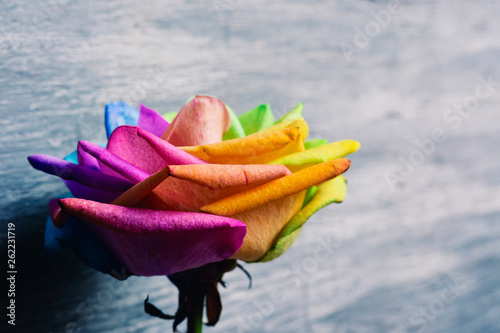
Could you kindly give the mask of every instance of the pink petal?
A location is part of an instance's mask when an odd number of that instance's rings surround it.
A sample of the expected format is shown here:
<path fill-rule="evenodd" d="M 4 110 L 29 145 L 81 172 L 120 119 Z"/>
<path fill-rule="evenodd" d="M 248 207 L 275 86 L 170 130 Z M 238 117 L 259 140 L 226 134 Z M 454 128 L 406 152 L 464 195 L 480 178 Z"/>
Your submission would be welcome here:
<path fill-rule="evenodd" d="M 132 126 L 121 126 L 114 131 L 110 137 L 107 145 L 107 149 L 129 163 L 133 164 L 151 174 L 156 172 L 164 168 L 168 165 L 196 164 L 207 163 L 179 149 L 158 137 L 138 127 Z"/>
<path fill-rule="evenodd" d="M 140 107 L 140 113 L 138 123 L 138 127 L 142 128 L 160 138 L 164 132 L 169 124 L 160 114 L 153 110 L 148 108 L 141 104 Z"/>
<path fill-rule="evenodd" d="M 85 141 L 79 141 L 78 146 L 84 151 L 97 159 L 101 170 L 103 173 L 115 176 L 120 178 L 127 179 L 135 183 L 137 183 L 147 178 L 150 174 L 133 164 L 126 161 L 104 148 L 96 144 Z"/>
<path fill-rule="evenodd" d="M 214 215 L 195 213 L 159 211 L 124 207 L 80 199 L 71 198 L 58 201 L 63 211 L 95 224 L 100 238 L 107 243 L 114 253 L 133 274 L 142 276 L 167 275 L 226 259 L 238 250 L 242 243 L 246 232 L 245 224 L 235 219 Z"/>
<path fill-rule="evenodd" d="M 193 146 L 213 143 L 221 141 L 224 134 L 229 128 L 231 121 L 230 114 L 225 105 L 222 101 L 215 97 L 203 96 L 198 95 L 183 107 L 177 116 L 167 128 L 161 138 L 176 146 Z"/>

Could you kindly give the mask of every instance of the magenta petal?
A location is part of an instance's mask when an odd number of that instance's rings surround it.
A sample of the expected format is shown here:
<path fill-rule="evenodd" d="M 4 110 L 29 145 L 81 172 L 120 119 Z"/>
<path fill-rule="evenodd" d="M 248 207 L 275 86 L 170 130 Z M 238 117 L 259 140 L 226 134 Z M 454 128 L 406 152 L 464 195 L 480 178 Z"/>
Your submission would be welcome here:
<path fill-rule="evenodd" d="M 140 113 L 138 123 L 138 127 L 142 128 L 160 138 L 164 132 L 169 124 L 160 114 L 153 110 L 148 108 L 141 104 L 140 107 Z"/>
<path fill-rule="evenodd" d="M 100 169 L 103 173 L 130 180 L 135 183 L 137 183 L 145 179 L 150 176 L 147 172 L 131 163 L 128 162 L 104 148 L 96 144 L 85 141 L 79 141 L 78 146 L 85 152 L 90 154 L 98 160 Z"/>
<path fill-rule="evenodd" d="M 133 274 L 145 276 L 162 275 L 168 275 L 207 264 L 227 259 L 239 249 L 246 233 L 246 225 L 242 222 L 228 217 L 199 213 L 162 211 L 150 210 L 124 207 L 80 199 L 70 198 L 58 201 L 63 211 L 88 221 L 100 227 L 98 236 L 111 248 L 114 253 Z"/>
<path fill-rule="evenodd" d="M 164 168 L 168 165 L 198 164 L 206 162 L 183 151 L 145 130 L 135 126 L 120 126 L 111 134 L 106 148 L 124 160 L 134 164 L 140 168 L 152 174 Z"/>

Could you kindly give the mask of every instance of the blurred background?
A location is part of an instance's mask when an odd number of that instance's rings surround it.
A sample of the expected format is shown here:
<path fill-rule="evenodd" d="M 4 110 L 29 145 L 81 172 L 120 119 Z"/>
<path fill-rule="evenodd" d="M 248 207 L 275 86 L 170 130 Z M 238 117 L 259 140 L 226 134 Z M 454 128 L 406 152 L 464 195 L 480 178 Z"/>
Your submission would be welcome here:
<path fill-rule="evenodd" d="M 148 293 L 152 302 L 167 313 L 176 312 L 177 290 L 165 277 L 132 277 L 122 283 L 84 266 L 69 252 L 53 255 L 43 252 L 43 238 L 48 200 L 67 191 L 61 180 L 32 169 L 25 157 L 38 153 L 62 157 L 75 149 L 78 140 L 105 142 L 104 105 L 121 99 L 137 107 L 141 103 L 160 112 L 178 111 L 191 95 L 204 93 L 218 96 L 239 114 L 263 103 L 270 103 L 277 118 L 302 101 L 310 128 L 310 138 L 355 139 L 363 143 L 360 151 L 350 157 L 353 163 L 346 175 L 349 183 L 345 203 L 324 208 L 309 221 L 295 245 L 283 256 L 270 263 L 244 265 L 253 277 L 253 287 L 248 291 L 248 280 L 240 270 L 225 275 L 228 287 L 221 290 L 224 309 L 219 323 L 205 332 L 499 332 L 500 311 L 500 154 L 499 107 L 500 97 L 500 3 L 493 1 L 347 1 L 269 1 L 217 0 L 193 1 L 2 0 L 0 8 L 0 201 L 2 268 L 7 262 L 7 222 L 16 224 L 16 327 L 7 326 L 5 313 L 1 317 L 6 332 L 171 332 L 171 323 L 144 314 L 143 301 Z M 7 306 L 7 285 L 2 286 L 2 314 Z"/>

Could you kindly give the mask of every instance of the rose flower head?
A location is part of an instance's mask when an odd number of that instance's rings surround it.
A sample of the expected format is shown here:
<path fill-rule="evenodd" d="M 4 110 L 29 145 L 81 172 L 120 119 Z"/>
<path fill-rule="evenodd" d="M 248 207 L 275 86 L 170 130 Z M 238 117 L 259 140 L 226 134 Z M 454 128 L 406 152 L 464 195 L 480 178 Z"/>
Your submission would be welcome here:
<path fill-rule="evenodd" d="M 299 105 L 276 121 L 269 105 L 261 105 L 238 116 L 218 98 L 207 96 L 195 96 L 179 112 L 162 115 L 142 105 L 138 110 L 122 102 L 106 105 L 105 122 L 108 140 L 105 146 L 79 140 L 77 150 L 62 159 L 46 155 L 33 155 L 28 158 L 34 168 L 62 178 L 71 193 L 70 197 L 53 199 L 49 204 L 50 217 L 46 225 L 45 248 L 53 253 L 69 246 L 85 264 L 121 279 L 133 274 L 141 276 L 172 275 L 229 259 L 237 259 L 247 262 L 271 261 L 284 253 L 297 238 L 305 222 L 318 210 L 331 203 L 342 202 L 346 193 L 346 181 L 342 174 L 350 167 L 350 161 L 344 157 L 360 148 L 358 141 L 346 140 L 329 143 L 325 140 L 307 140 L 308 126 L 302 115 L 303 104 Z"/>

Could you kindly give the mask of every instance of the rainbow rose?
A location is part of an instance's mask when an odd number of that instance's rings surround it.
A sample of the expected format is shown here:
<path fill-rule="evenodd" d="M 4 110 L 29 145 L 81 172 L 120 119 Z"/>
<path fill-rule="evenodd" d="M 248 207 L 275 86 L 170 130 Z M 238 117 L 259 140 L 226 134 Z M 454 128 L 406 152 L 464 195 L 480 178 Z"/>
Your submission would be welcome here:
<path fill-rule="evenodd" d="M 262 105 L 238 116 L 218 98 L 206 96 L 196 96 L 187 103 L 174 118 L 172 114 L 162 115 L 142 105 L 137 110 L 122 102 L 106 105 L 105 120 L 108 139 L 105 147 L 89 142 L 79 141 L 77 150 L 63 159 L 45 155 L 33 155 L 28 158 L 34 168 L 61 177 L 74 197 L 51 200 L 49 204 L 50 219 L 47 223 L 45 245 L 50 252 L 70 247 L 85 264 L 108 274 L 126 269 L 125 279 L 130 274 L 143 276 L 172 275 L 229 259 L 237 259 L 247 262 L 271 261 L 284 253 L 298 236 L 304 223 L 319 209 L 333 202 L 342 202 L 346 192 L 346 180 L 341 174 L 349 168 L 351 162 L 343 157 L 357 150 L 360 144 L 352 139 L 329 143 L 324 140 L 307 140 L 308 126 L 302 116 L 303 104 L 299 105 L 276 121 L 268 105 Z"/>

